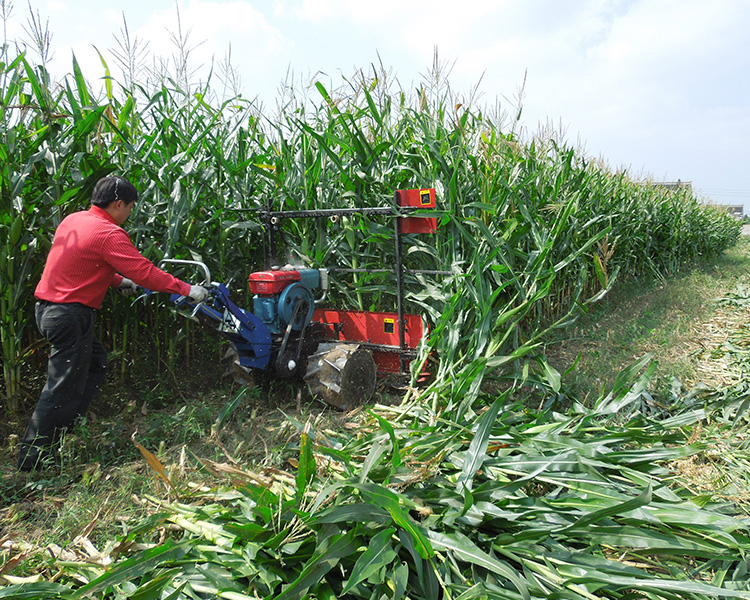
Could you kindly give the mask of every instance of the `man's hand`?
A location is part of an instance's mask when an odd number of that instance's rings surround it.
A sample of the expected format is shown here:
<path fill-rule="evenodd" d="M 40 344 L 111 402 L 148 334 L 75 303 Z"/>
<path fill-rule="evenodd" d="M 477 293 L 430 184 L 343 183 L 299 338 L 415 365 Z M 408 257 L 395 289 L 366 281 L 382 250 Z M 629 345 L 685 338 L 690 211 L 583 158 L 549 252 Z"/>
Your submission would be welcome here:
<path fill-rule="evenodd" d="M 119 293 L 126 297 L 128 297 L 136 294 L 138 290 L 137 285 L 131 280 L 127 278 L 123 277 L 122 281 L 118 287 Z"/>
<path fill-rule="evenodd" d="M 195 302 L 199 303 L 205 300 L 208 296 L 208 291 L 205 287 L 198 285 L 191 285 L 190 290 L 188 297 Z"/>

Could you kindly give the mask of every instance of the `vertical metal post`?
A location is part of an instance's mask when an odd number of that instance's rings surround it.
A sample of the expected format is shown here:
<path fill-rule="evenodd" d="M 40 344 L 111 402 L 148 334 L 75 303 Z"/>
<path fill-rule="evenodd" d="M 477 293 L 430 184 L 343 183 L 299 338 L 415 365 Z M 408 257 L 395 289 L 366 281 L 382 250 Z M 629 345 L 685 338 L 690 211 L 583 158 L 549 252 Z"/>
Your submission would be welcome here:
<path fill-rule="evenodd" d="M 268 256 L 264 257 L 264 268 L 267 270 L 271 268 L 275 259 L 275 243 L 274 226 L 272 222 L 273 218 L 270 214 L 272 209 L 272 201 L 270 195 L 267 201 L 266 228 L 268 238 Z"/>
<path fill-rule="evenodd" d="M 403 292 L 403 282 L 402 280 L 403 274 L 401 252 L 401 217 L 397 216 L 394 220 L 395 242 L 395 262 L 397 297 L 397 311 L 399 342 L 399 371 L 404 374 L 405 368 L 404 352 L 406 348 L 404 325 Z M 399 203 L 398 192 L 396 192 L 394 197 L 397 207 Z"/>

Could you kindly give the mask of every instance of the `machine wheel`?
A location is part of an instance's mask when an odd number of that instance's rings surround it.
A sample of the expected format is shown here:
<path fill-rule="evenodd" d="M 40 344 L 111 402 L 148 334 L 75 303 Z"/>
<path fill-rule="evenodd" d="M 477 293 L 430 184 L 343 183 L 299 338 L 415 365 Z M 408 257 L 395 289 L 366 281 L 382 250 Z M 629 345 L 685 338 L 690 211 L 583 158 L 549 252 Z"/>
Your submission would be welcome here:
<path fill-rule="evenodd" d="M 309 383 L 311 393 L 330 405 L 343 410 L 350 410 L 359 405 L 369 402 L 375 389 L 377 369 L 370 351 L 355 343 L 321 343 L 315 353 L 309 357 L 307 369 L 304 379 Z"/>

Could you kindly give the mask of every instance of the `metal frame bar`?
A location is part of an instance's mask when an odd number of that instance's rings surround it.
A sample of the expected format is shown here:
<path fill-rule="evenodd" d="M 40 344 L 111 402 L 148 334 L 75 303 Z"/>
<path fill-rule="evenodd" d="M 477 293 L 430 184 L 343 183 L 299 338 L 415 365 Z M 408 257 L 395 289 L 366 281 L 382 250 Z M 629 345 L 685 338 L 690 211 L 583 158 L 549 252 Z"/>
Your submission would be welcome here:
<path fill-rule="evenodd" d="M 406 373 L 405 367 L 407 358 L 412 358 L 417 354 L 407 346 L 405 339 L 403 295 L 403 276 L 405 272 L 431 274 L 450 274 L 450 271 L 436 271 L 404 270 L 402 265 L 401 246 L 401 234 L 400 217 L 419 210 L 428 212 L 419 207 L 398 207 L 394 206 L 378 207 L 321 209 L 276 211 L 272 211 L 272 202 L 269 197 L 266 209 L 256 209 L 263 224 L 268 240 L 267 247 L 264 239 L 264 264 L 266 269 L 272 268 L 271 262 L 276 253 L 274 235 L 276 227 L 280 221 L 286 218 L 326 218 L 355 215 L 369 216 L 381 215 L 394 217 L 395 255 L 396 264 L 394 269 L 331 269 L 346 272 L 390 272 L 396 274 L 397 315 L 399 326 L 399 347 L 367 343 L 368 348 L 394 352 L 399 352 L 399 368 L 401 373 Z M 394 203 L 398 202 L 397 196 L 394 192 Z"/>

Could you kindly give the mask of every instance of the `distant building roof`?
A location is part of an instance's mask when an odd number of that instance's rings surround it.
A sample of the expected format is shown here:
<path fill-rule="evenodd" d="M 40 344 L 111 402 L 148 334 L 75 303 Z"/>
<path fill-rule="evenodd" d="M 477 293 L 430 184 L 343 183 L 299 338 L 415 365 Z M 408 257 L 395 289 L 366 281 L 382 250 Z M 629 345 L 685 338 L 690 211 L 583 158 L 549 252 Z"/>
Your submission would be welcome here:
<path fill-rule="evenodd" d="M 692 181 L 682 181 L 678 179 L 677 181 L 673 182 L 655 182 L 654 185 L 670 189 L 686 189 L 690 192 L 692 192 Z"/>
<path fill-rule="evenodd" d="M 712 205 L 725 210 L 729 213 L 741 219 L 744 215 L 744 205 L 740 204 L 741 205 L 717 204 L 712 204 Z"/>

